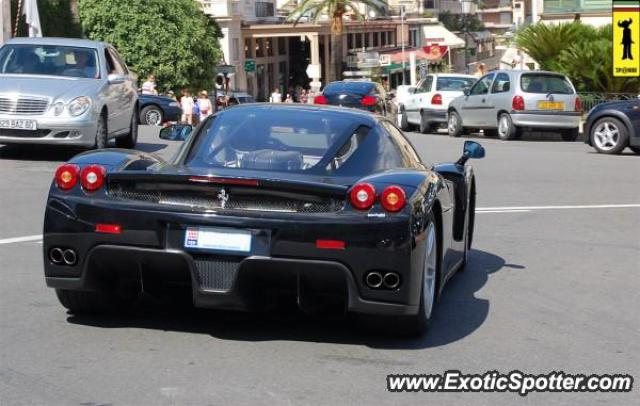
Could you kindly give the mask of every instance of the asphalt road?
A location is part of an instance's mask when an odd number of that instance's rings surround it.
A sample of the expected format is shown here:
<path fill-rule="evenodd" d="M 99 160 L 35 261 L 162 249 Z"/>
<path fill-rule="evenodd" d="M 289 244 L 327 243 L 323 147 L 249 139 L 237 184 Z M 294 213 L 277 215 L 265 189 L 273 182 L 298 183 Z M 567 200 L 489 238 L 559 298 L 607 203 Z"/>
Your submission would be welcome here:
<path fill-rule="evenodd" d="M 638 404 L 637 380 L 640 376 L 640 208 L 607 206 L 640 203 L 640 155 L 600 156 L 580 142 L 567 143 L 541 136 L 511 143 L 477 138 L 487 149 L 486 159 L 472 162 L 477 172 L 479 212 L 468 272 L 456 275 L 447 286 L 428 335 L 417 340 L 375 336 L 357 329 L 348 317 L 308 317 L 286 311 L 257 315 L 183 309 L 149 299 L 143 300 L 128 317 L 89 318 L 68 315 L 44 283 L 40 242 L 46 193 L 55 167 L 78 151 L 43 148 L 0 147 L 0 405 L 292 405 L 325 404 L 553 405 Z M 528 373 L 546 373 L 560 370 L 571 373 L 630 373 L 637 379 L 633 393 L 533 393 L 524 398 L 512 393 L 387 393 L 386 375 L 392 373 L 440 373 L 452 369 L 468 373 L 519 370 Z M 440 135 L 410 135 L 420 154 L 429 162 L 455 160 L 461 153 L 463 140 Z M 140 149 L 170 156 L 177 148 L 158 139 L 154 128 L 142 128 Z M 6 240 L 26 236 L 28 241 Z"/>

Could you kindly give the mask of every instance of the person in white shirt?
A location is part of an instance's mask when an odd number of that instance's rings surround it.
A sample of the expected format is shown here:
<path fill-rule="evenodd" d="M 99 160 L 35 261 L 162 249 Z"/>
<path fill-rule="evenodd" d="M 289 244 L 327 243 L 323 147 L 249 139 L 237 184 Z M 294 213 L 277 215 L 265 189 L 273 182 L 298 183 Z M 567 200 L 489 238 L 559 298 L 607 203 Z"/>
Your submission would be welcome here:
<path fill-rule="evenodd" d="M 192 114 L 194 103 L 189 91 L 184 89 L 183 94 L 180 100 L 181 107 L 182 109 L 182 113 L 181 122 L 191 125 L 193 124 L 193 119 Z"/>
<path fill-rule="evenodd" d="M 212 105 L 209 99 L 207 91 L 203 90 L 200 94 L 200 98 L 198 99 L 198 103 L 200 110 L 200 121 L 204 120 L 207 117 L 212 113 Z"/>
<path fill-rule="evenodd" d="M 152 95 L 157 95 L 158 93 L 156 89 L 155 75 L 149 75 L 146 80 L 143 84 L 141 89 L 141 93 L 143 94 Z"/>
<path fill-rule="evenodd" d="M 282 96 L 277 87 L 271 95 L 270 100 L 271 103 L 278 103 L 282 102 Z"/>

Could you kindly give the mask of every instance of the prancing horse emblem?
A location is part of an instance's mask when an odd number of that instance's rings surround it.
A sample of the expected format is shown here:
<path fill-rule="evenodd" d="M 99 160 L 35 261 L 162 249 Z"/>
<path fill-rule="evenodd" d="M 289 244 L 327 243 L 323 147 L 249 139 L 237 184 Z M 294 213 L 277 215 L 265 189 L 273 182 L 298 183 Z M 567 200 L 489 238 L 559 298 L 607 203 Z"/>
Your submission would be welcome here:
<path fill-rule="evenodd" d="M 220 203 L 221 208 L 224 209 L 228 200 L 229 200 L 229 196 L 224 189 L 221 189 L 221 190 L 217 196 L 218 199 Z"/>

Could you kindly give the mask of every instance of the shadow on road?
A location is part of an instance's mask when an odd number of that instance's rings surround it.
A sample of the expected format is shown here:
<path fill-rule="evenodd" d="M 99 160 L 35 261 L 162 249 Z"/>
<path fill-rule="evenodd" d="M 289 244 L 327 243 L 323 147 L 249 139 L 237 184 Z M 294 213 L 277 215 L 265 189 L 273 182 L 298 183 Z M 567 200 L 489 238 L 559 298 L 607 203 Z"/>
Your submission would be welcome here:
<path fill-rule="evenodd" d="M 487 283 L 489 275 L 505 268 L 524 268 L 518 265 L 509 265 L 500 257 L 483 251 L 473 250 L 470 254 L 470 262 L 467 270 L 452 277 L 445 289 L 428 333 L 422 337 L 397 337 L 373 333 L 356 325 L 353 316 L 308 316 L 300 313 L 292 306 L 264 313 L 245 313 L 195 309 L 184 303 L 180 306 L 145 296 L 128 315 L 120 316 L 82 316 L 68 315 L 68 323 L 105 328 L 139 328 L 205 334 L 221 339 L 255 342 L 281 340 L 365 345 L 372 348 L 387 349 L 421 349 L 445 345 L 461 339 L 471 334 L 481 326 L 487 317 L 489 309 L 489 300 L 476 298 L 475 294 Z"/>

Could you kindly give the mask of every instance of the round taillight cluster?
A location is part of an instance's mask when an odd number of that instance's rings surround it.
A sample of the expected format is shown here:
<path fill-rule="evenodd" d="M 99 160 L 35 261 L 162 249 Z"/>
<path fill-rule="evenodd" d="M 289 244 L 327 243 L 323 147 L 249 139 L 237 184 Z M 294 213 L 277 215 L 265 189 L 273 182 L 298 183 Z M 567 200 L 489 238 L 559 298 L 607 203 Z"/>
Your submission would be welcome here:
<path fill-rule="evenodd" d="M 325 105 L 328 104 L 328 99 L 323 95 L 319 95 L 314 98 L 314 104 L 321 104 Z"/>
<path fill-rule="evenodd" d="M 82 186 L 84 190 L 91 192 L 95 191 L 101 188 L 104 182 L 104 179 L 106 172 L 105 168 L 99 165 L 90 165 L 83 168 L 80 174 L 80 181 Z"/>
<path fill-rule="evenodd" d="M 77 184 L 79 175 L 79 166 L 72 164 L 63 164 L 56 170 L 55 175 L 55 182 L 58 188 L 62 190 L 70 190 Z"/>
<path fill-rule="evenodd" d="M 375 106 L 377 103 L 377 98 L 374 96 L 369 95 L 365 95 L 361 100 L 361 104 L 364 106 L 369 107 Z"/>
<path fill-rule="evenodd" d="M 350 198 L 352 204 L 356 209 L 363 210 L 367 210 L 371 208 L 375 202 L 376 198 L 376 192 L 374 186 L 368 183 L 361 183 L 356 185 L 351 189 Z M 406 203 L 406 196 L 404 190 L 398 186 L 393 185 L 385 188 L 380 195 L 380 203 L 385 210 L 391 212 L 397 212 L 401 210 Z"/>

